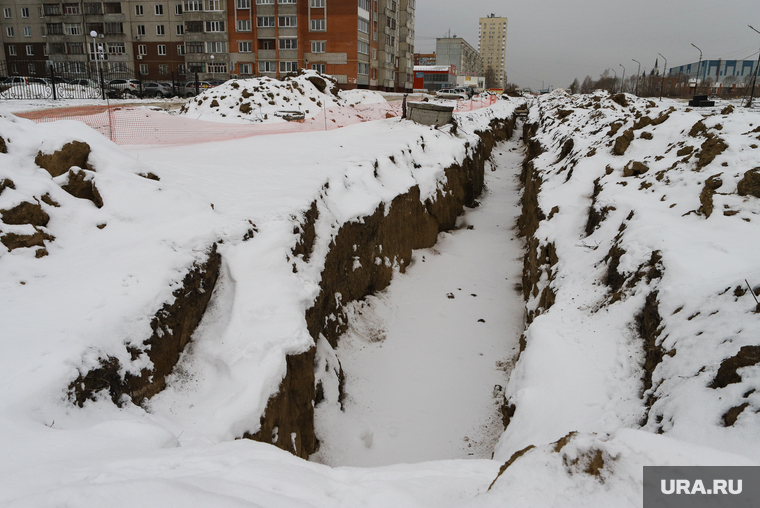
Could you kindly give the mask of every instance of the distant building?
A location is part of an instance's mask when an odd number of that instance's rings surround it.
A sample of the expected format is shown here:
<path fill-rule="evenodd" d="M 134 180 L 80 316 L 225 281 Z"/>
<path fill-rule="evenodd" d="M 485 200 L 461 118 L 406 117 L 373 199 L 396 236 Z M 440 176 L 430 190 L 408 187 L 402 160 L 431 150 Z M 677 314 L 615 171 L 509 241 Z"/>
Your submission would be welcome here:
<path fill-rule="evenodd" d="M 507 17 L 496 17 L 494 13 L 489 16 L 479 19 L 479 51 L 483 61 L 484 75 L 490 68 L 494 73 L 498 88 L 504 88 L 506 79 L 505 64 L 507 33 Z"/>
<path fill-rule="evenodd" d="M 455 66 L 451 65 L 446 65 L 442 66 L 414 66 L 415 77 L 414 82 L 414 90 L 426 90 L 431 93 L 444 88 L 454 88 L 457 84 L 457 71 Z"/>
<path fill-rule="evenodd" d="M 429 66 L 436 65 L 436 53 L 431 53 L 427 54 L 415 53 L 414 56 L 414 66 Z"/>
<path fill-rule="evenodd" d="M 435 65 L 455 65 L 459 76 L 483 76 L 483 61 L 478 51 L 462 38 L 453 37 L 451 38 L 437 38 L 436 41 Z"/>
<path fill-rule="evenodd" d="M 718 85 L 722 87 L 735 86 L 742 88 L 748 85 L 749 81 L 754 73 L 758 73 L 757 61 L 753 60 L 705 60 L 701 62 L 696 62 L 668 68 L 668 76 L 682 75 L 686 76 L 689 80 L 699 81 L 701 83 L 710 80 L 713 86 Z"/>

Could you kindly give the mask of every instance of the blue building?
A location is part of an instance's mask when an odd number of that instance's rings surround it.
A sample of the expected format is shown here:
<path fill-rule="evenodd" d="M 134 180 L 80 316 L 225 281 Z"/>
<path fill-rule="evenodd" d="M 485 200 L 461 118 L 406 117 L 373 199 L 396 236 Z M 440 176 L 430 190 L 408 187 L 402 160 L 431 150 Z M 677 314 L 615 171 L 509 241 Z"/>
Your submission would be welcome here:
<path fill-rule="evenodd" d="M 715 85 L 719 84 L 725 86 L 735 85 L 742 87 L 748 82 L 753 73 L 758 73 L 757 60 L 705 60 L 700 63 L 696 62 L 684 65 L 668 68 L 669 77 L 679 74 L 687 75 L 690 80 L 696 80 L 701 83 L 708 79 Z M 699 66 L 699 76 L 697 76 L 698 68 Z"/>

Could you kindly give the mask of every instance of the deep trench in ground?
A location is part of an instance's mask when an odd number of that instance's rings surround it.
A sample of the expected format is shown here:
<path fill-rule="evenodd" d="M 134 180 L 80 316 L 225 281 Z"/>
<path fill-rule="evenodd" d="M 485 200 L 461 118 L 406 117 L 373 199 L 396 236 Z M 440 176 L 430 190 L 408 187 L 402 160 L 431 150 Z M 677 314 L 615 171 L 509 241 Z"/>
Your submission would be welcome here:
<path fill-rule="evenodd" d="M 351 326 L 341 339 L 336 352 L 345 374 L 343 408 L 336 401 L 337 384 L 326 389 L 326 399 L 315 408 L 315 426 L 321 449 L 310 459 L 333 466 L 378 466 L 446 459 L 490 459 L 494 446 L 504 429 L 500 410 L 503 390 L 519 348 L 519 337 L 524 327 L 524 304 L 517 286 L 521 279 L 524 242 L 517 235 L 515 224 L 519 211 L 519 176 L 524 153 L 520 140 L 498 143 L 485 167 L 486 191 L 478 198 L 479 206 L 468 208 L 458 220 L 456 230 L 440 234 L 435 247 L 414 251 L 412 264 L 404 274 L 396 274 L 389 288 L 351 306 Z"/>

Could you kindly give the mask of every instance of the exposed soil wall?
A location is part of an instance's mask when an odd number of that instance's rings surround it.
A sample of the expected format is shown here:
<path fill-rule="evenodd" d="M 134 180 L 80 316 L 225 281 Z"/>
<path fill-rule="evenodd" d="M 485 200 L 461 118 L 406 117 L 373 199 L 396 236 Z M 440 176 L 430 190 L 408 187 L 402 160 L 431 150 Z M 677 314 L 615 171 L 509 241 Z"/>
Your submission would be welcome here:
<path fill-rule="evenodd" d="M 420 202 L 420 188 L 414 186 L 388 204 L 381 204 L 372 214 L 342 225 L 330 245 L 320 283 L 321 290 L 313 305 L 306 313 L 307 326 L 315 342 L 322 334 L 334 348 L 348 325 L 343 307 L 345 303 L 363 298 L 390 285 L 395 265 L 403 272 L 410 263 L 413 249 L 426 248 L 435 244 L 439 232 L 451 229 L 466 206 L 472 205 L 483 190 L 485 164 L 497 142 L 511 137 L 515 119 L 503 120 L 494 119 L 486 132 L 478 132 L 480 139 L 476 146 L 468 146 L 468 154 L 463 163 L 445 168 L 446 184 L 433 199 Z M 245 436 L 264 442 L 268 442 L 301 457 L 307 457 L 319 448 L 314 431 L 313 408 L 316 397 L 314 365 L 314 348 L 304 353 L 288 357 L 287 372 L 276 395 L 271 397 L 261 421 L 261 428 L 256 434 Z M 317 219 L 316 206 L 312 206 L 302 222 L 300 239 L 293 250 L 294 255 L 310 255 L 314 239 L 314 223 Z"/>

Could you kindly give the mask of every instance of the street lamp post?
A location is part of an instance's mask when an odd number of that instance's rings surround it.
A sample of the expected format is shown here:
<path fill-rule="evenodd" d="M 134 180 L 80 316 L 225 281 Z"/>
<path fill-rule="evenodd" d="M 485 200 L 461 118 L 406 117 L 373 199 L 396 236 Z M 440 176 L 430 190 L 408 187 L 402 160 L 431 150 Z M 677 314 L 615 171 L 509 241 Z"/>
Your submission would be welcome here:
<path fill-rule="evenodd" d="M 695 91 L 694 95 L 696 96 L 698 92 L 699 79 L 700 69 L 701 71 L 702 50 L 692 43 L 690 44 L 697 49 L 699 49 L 698 50 L 700 54 L 698 65 L 696 78 L 695 83 Z"/>
<path fill-rule="evenodd" d="M 750 97 L 746 105 L 748 108 L 752 106 L 752 102 L 754 97 L 754 91 L 756 84 L 756 80 L 758 73 L 760 70 L 760 54 L 758 57 L 758 62 L 752 77 L 752 81 Z M 760 34 L 760 31 L 759 31 L 750 25 L 748 25 L 752 30 Z"/>
<path fill-rule="evenodd" d="M 667 59 L 660 53 L 657 54 L 662 57 L 665 61 L 664 66 L 662 78 L 661 82 L 660 99 L 662 99 L 663 90 L 664 86 L 665 73 L 667 70 Z"/>
<path fill-rule="evenodd" d="M 625 77 L 625 68 L 622 64 L 618 64 L 623 68 L 623 72 L 621 80 L 621 93 L 624 93 L 624 89 L 625 85 L 624 81 Z"/>
<path fill-rule="evenodd" d="M 612 93 L 614 93 L 616 88 L 617 79 L 617 75 L 615 70 L 614 69 L 610 69 L 614 74 L 614 80 L 612 89 Z"/>
<path fill-rule="evenodd" d="M 100 58 L 97 37 L 98 39 L 98 33 L 94 30 L 90 31 L 90 35 L 93 39 L 93 51 L 96 63 L 96 70 L 97 76 L 96 76 L 98 84 L 101 89 L 101 94 L 105 100 L 102 79 L 100 68 Z"/>
<path fill-rule="evenodd" d="M 638 86 L 640 73 L 640 69 L 641 65 L 640 62 L 634 59 L 631 60 L 635 62 L 638 64 L 638 68 L 637 73 L 636 80 L 635 95 L 638 96 Z"/>
<path fill-rule="evenodd" d="M 212 80 L 214 79 L 214 69 L 215 71 L 214 62 L 214 54 L 210 55 L 211 62 L 211 66 Z"/>

